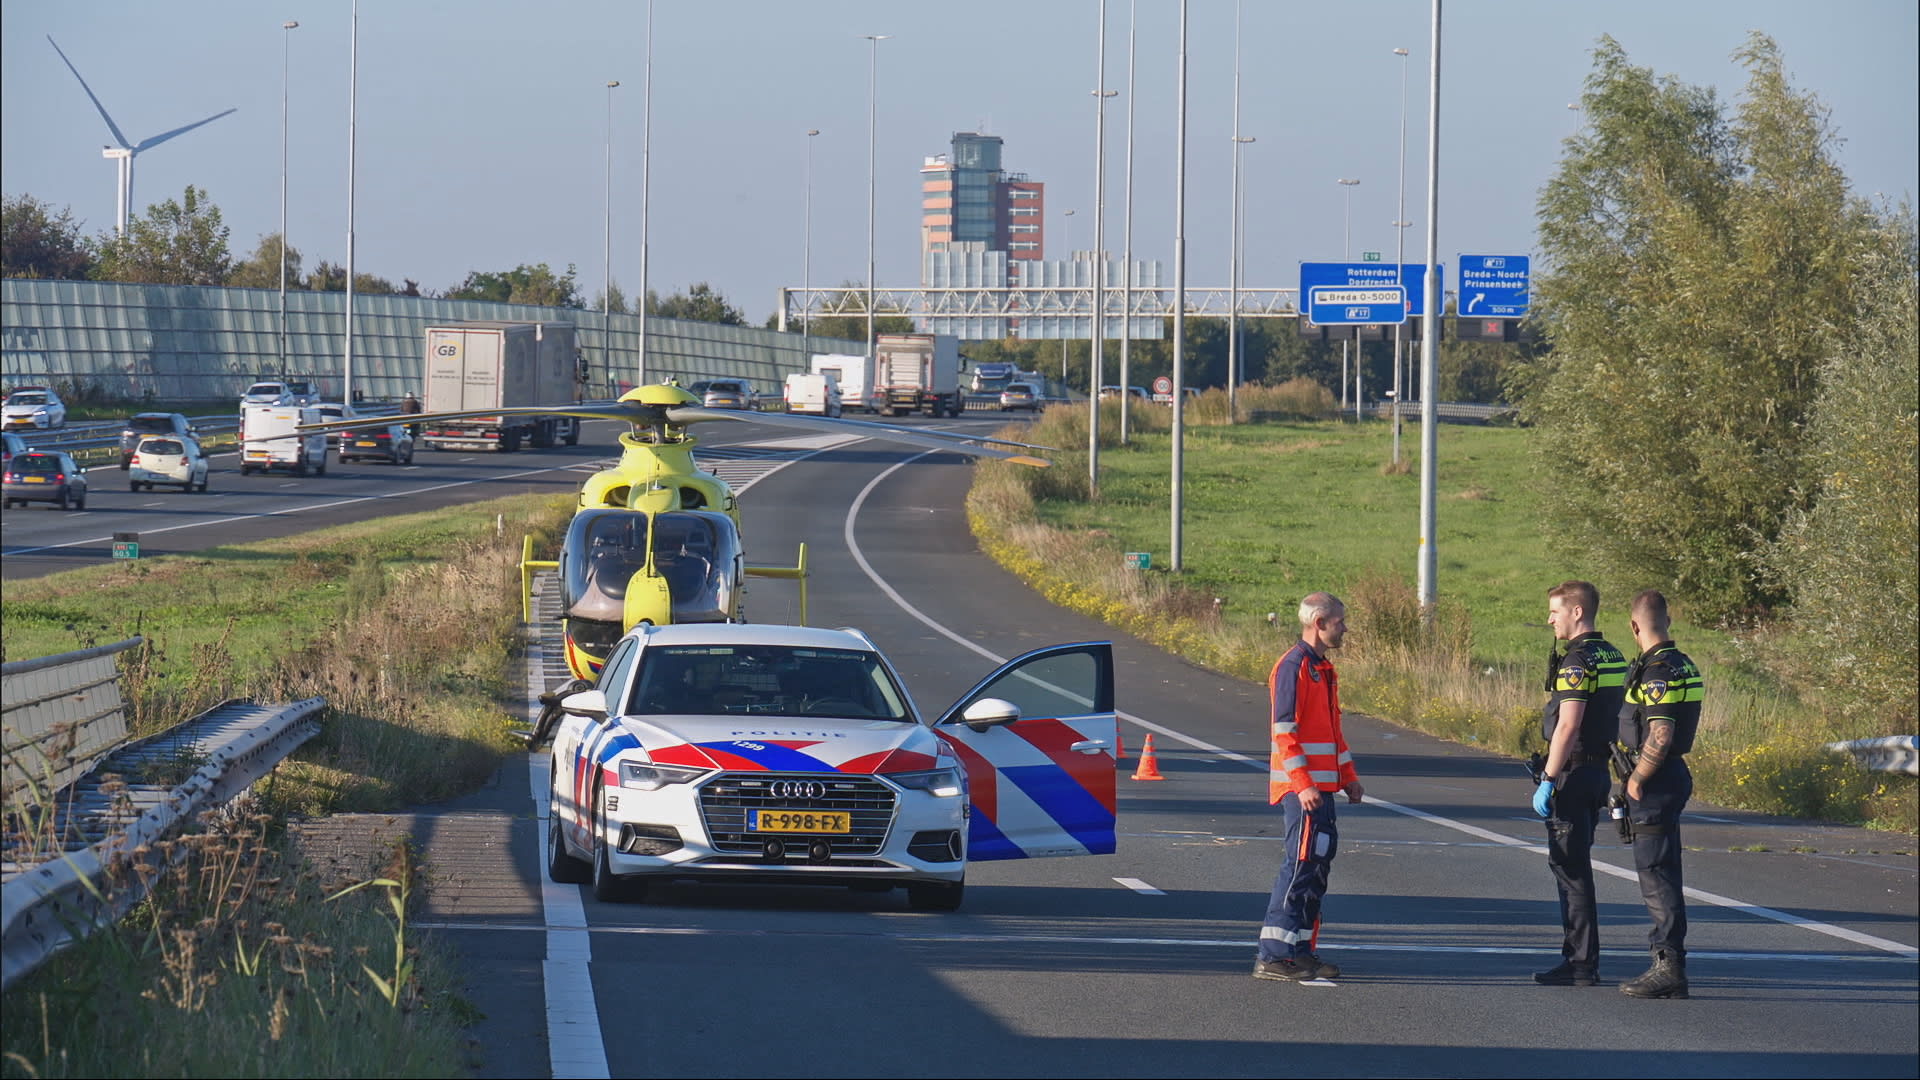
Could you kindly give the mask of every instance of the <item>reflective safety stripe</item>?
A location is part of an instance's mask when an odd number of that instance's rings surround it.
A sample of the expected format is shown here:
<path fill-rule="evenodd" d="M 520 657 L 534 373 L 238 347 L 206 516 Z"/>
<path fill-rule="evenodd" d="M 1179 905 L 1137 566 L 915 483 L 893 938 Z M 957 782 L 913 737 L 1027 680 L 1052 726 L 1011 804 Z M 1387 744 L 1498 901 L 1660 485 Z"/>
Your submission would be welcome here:
<path fill-rule="evenodd" d="M 1291 771 L 1297 769 L 1304 769 L 1308 763 L 1307 758 L 1303 756 L 1284 759 L 1282 763 L 1282 768 L 1287 771 Z"/>
<path fill-rule="evenodd" d="M 1351 764 L 1353 760 L 1351 753 L 1346 751 L 1341 751 L 1337 758 L 1337 764 Z"/>
<path fill-rule="evenodd" d="M 1319 754 L 1323 755 L 1334 754 L 1337 748 L 1335 743 L 1329 742 L 1306 742 L 1300 744 L 1301 750 L 1307 755 Z"/>
<path fill-rule="evenodd" d="M 1316 783 L 1338 783 L 1338 772 L 1334 770 L 1311 770 L 1308 777 Z"/>
<path fill-rule="evenodd" d="M 1273 724 L 1273 731 L 1277 734 L 1291 734 L 1296 732 L 1298 727 L 1297 722 L 1280 722 Z"/>
<path fill-rule="evenodd" d="M 1309 929 L 1295 931 L 1273 926 L 1262 926 L 1260 937 L 1264 940 L 1276 940 L 1291 944 L 1295 944 L 1310 939 L 1313 930 Z"/>

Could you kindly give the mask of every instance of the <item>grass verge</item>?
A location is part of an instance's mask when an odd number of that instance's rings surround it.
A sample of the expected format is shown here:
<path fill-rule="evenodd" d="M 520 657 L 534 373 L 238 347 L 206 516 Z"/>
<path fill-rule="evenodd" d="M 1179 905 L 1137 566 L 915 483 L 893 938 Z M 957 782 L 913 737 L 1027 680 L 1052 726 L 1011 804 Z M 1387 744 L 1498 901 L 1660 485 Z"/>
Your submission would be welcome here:
<path fill-rule="evenodd" d="M 1539 672 L 1551 641 L 1544 625 L 1545 589 L 1563 579 L 1585 576 L 1575 543 L 1553 543 L 1541 533 L 1529 457 L 1544 451 L 1528 429 L 1445 426 L 1437 497 L 1439 612 L 1434 629 L 1423 626 L 1411 578 L 1417 553 L 1418 427 L 1402 439 L 1404 469 L 1392 467 L 1388 425 L 1330 423 L 1310 396 L 1295 388 L 1245 388 L 1238 397 L 1241 418 L 1257 410 L 1273 422 L 1229 425 L 1224 394 L 1214 391 L 1190 406 L 1184 460 L 1183 573 L 1125 570 L 1121 553 L 1146 551 L 1164 565 L 1169 535 L 1170 414 L 1163 408 L 1135 408 L 1130 445 L 1117 446 L 1118 402 L 1103 405 L 1100 498 L 1088 499 L 1085 410 L 1053 408 L 1018 437 L 1065 449 L 1045 471 L 986 461 L 979 467 L 968 501 L 970 524 L 985 551 L 1048 597 L 1222 672 L 1261 681 L 1293 627 L 1293 612 L 1304 593 L 1327 588 L 1348 600 L 1354 633 L 1342 659 L 1343 689 L 1355 709 L 1451 739 L 1517 755 L 1538 747 Z M 1916 832 L 1916 783 L 1910 776 L 1868 772 L 1819 748 L 1826 741 L 1881 735 L 1879 720 L 1840 714 L 1796 693 L 1771 659 L 1794 652 L 1779 645 L 1780 629 L 1740 634 L 1688 624 L 1681 611 L 1674 636 L 1705 669 L 1710 693 L 1692 765 L 1700 798 L 1728 806 Z M 1603 583 L 1602 632 L 1632 651 L 1621 598 L 1641 583 Z"/>
<path fill-rule="evenodd" d="M 150 644 L 123 657 L 123 685 L 136 735 L 159 731 L 229 697 L 293 700 L 320 695 L 330 702 L 320 734 L 280 766 L 261 792 L 256 816 L 137 853 L 156 890 L 123 924 L 63 952 L 5 996 L 5 1076 L 178 1075 L 451 1075 L 466 1068 L 460 1029 L 474 1017 L 456 995 L 444 956 L 404 937 L 412 854 L 396 849 L 380 884 L 328 901 L 316 881 L 285 862 L 276 833 L 285 816 L 385 810 L 452 797 L 481 783 L 516 742 L 510 733 L 521 694 L 515 657 L 521 535 L 555 536 L 571 514 L 570 499 L 521 496 L 180 556 L 96 566 L 9 585 L 0 608 L 0 645 L 9 659 L 46 655 L 142 633 Z"/>

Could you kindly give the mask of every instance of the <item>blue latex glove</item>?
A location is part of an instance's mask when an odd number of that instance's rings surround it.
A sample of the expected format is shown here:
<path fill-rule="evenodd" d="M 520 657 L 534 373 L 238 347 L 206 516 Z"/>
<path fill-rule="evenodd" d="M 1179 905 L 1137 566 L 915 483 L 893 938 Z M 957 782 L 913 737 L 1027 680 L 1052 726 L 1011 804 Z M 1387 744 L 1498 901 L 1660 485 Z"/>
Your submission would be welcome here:
<path fill-rule="evenodd" d="M 1533 797 L 1532 804 L 1534 811 L 1543 819 L 1550 817 L 1550 802 L 1555 790 L 1555 784 L 1550 780 L 1542 780 L 1539 785 Z"/>

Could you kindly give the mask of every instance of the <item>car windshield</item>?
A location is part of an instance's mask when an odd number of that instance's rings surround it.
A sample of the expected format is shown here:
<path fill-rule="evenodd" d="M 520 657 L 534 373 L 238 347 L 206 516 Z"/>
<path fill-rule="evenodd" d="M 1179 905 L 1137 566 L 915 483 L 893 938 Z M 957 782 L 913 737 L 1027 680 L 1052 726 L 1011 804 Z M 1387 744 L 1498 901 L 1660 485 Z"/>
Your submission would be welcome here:
<path fill-rule="evenodd" d="M 724 715 L 749 713 L 900 722 L 913 722 L 905 698 L 876 654 L 870 651 L 773 645 L 658 645 L 645 648 L 625 713 L 630 714 Z"/>
<path fill-rule="evenodd" d="M 185 453 L 184 447 L 180 441 L 172 439 L 150 439 L 143 440 L 139 447 L 139 452 L 146 454 L 179 456 Z"/>
<path fill-rule="evenodd" d="M 9 396 L 6 400 L 7 405 L 40 405 L 47 404 L 47 394 L 43 392 L 17 392 Z"/>
<path fill-rule="evenodd" d="M 249 388 L 248 395 L 276 395 L 284 392 L 284 388 L 280 384 L 274 383 L 258 383 Z"/>
<path fill-rule="evenodd" d="M 57 456 L 46 454 L 21 454 L 15 456 L 10 463 L 12 471 L 24 473 L 57 473 L 61 471 L 61 462 Z"/>
<path fill-rule="evenodd" d="M 708 392 L 725 393 L 740 393 L 744 391 L 744 385 L 735 382 L 717 381 L 710 384 Z"/>

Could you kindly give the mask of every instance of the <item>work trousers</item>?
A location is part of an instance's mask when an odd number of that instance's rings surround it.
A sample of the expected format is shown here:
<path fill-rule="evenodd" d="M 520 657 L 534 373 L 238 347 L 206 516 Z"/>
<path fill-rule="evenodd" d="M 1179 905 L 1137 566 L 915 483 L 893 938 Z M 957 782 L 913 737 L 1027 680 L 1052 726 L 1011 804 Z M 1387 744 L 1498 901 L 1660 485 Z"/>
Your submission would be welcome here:
<path fill-rule="evenodd" d="M 1286 827 L 1283 862 L 1275 879 L 1259 942 L 1259 958 L 1268 962 L 1312 953 L 1317 940 L 1321 903 L 1328 887 L 1330 866 L 1338 848 L 1334 793 L 1322 792 L 1321 806 L 1310 814 L 1303 810 L 1297 793 L 1288 792 L 1281 801 Z"/>
<path fill-rule="evenodd" d="M 1547 821 L 1549 861 L 1558 889 L 1564 936 L 1562 948 L 1563 958 L 1576 967 L 1596 970 L 1599 952 L 1596 899 L 1590 851 L 1598 821 L 1611 786 L 1605 763 L 1578 764 L 1568 772 L 1565 784 L 1554 792 Z"/>
<path fill-rule="evenodd" d="M 1653 925 L 1648 937 L 1652 949 L 1668 951 L 1675 959 L 1684 959 L 1684 945 L 1688 924 L 1683 890 L 1681 841 L 1679 818 L 1692 793 L 1692 777 L 1683 759 L 1671 759 L 1643 785 L 1642 799 L 1628 802 L 1634 834 L 1634 858 L 1640 886 Z"/>

